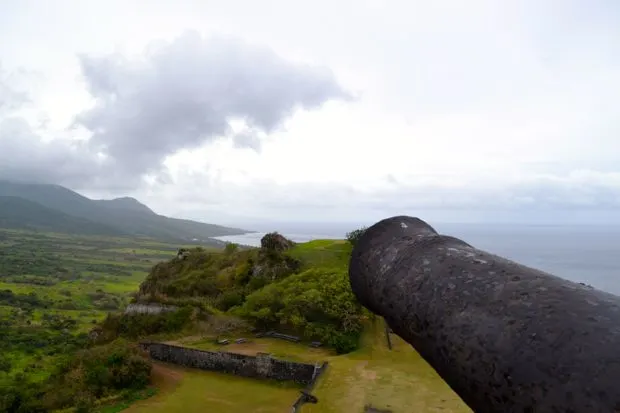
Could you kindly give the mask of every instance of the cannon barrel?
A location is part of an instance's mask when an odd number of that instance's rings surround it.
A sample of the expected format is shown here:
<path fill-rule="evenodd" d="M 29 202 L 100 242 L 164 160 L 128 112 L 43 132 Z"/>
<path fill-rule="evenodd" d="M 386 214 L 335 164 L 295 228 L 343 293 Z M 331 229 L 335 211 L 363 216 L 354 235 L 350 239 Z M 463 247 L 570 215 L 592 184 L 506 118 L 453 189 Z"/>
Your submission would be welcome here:
<path fill-rule="evenodd" d="M 459 239 L 439 234 L 422 220 L 405 215 L 382 220 L 366 230 L 353 249 L 349 271 L 350 282 L 354 293 L 363 305 L 384 318 L 391 329 L 415 348 L 472 410 L 478 413 L 575 413 L 620 412 L 620 297 L 537 270 L 475 248 Z"/>

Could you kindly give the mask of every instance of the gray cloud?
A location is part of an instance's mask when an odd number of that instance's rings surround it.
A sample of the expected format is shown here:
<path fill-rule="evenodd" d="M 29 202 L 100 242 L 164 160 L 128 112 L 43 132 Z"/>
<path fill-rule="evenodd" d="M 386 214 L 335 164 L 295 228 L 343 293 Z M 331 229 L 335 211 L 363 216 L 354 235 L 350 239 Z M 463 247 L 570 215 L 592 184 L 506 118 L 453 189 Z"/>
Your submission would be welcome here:
<path fill-rule="evenodd" d="M 261 147 L 261 141 L 257 134 L 250 131 L 245 131 L 234 134 L 233 139 L 233 143 L 236 148 L 250 148 L 258 152 L 260 151 Z"/>
<path fill-rule="evenodd" d="M 77 184 L 86 180 L 94 183 L 98 179 L 98 159 L 85 146 L 83 142 L 78 142 L 66 140 L 42 141 L 40 135 L 23 119 L 19 117 L 8 117 L 0 121 L 0 176 L 4 179 L 53 183 L 63 183 L 67 185 Z"/>
<path fill-rule="evenodd" d="M 329 69 L 286 61 L 267 48 L 248 44 L 238 39 L 225 37 L 204 38 L 193 32 L 188 32 L 167 43 L 152 43 L 140 58 L 131 58 L 118 54 L 99 57 L 79 55 L 81 70 L 89 92 L 95 101 L 94 106 L 78 114 L 72 128 L 67 131 L 54 132 L 37 129 L 23 118 L 19 112 L 30 99 L 28 93 L 15 86 L 15 74 L 0 72 L 0 175 L 7 179 L 58 183 L 80 189 L 97 188 L 113 192 L 135 189 L 141 185 L 144 174 L 154 175 L 158 182 L 166 182 L 170 179 L 162 163 L 166 157 L 182 149 L 190 149 L 221 137 L 230 137 L 235 147 L 260 150 L 261 144 L 259 135 L 275 131 L 297 108 L 316 109 L 329 99 L 348 99 L 349 95 L 339 85 Z M 246 129 L 235 133 L 230 127 L 230 121 L 242 121 Z M 90 139 L 75 140 L 76 135 L 81 138 L 90 135 Z"/>
<path fill-rule="evenodd" d="M 80 56 L 82 71 L 90 93 L 96 100 L 96 106 L 77 115 L 77 122 L 92 132 L 90 147 L 107 155 L 115 170 L 120 170 L 129 177 L 158 172 L 165 157 L 183 149 L 191 149 L 216 138 L 233 134 L 230 121 L 243 120 L 250 130 L 234 136 L 234 144 L 239 147 L 260 148 L 257 132 L 269 133 L 279 128 L 284 120 L 297 108 L 314 109 L 331 99 L 348 99 L 349 95 L 340 87 L 331 71 L 325 68 L 286 61 L 267 48 L 251 45 L 235 38 L 221 37 L 205 38 L 195 32 L 188 32 L 170 42 L 151 45 L 141 59 L 132 59 L 119 55 L 100 57 Z"/>
<path fill-rule="evenodd" d="M 2 69 L 2 65 L 0 63 L 0 115 L 8 113 L 21 107 L 30 100 L 27 92 L 18 88 L 15 88 L 12 84 L 15 80 L 15 74 L 11 74 L 7 73 Z"/>
<path fill-rule="evenodd" d="M 74 142 L 59 140 L 45 142 L 40 135 L 22 115 L 22 110 L 27 110 L 31 99 L 29 92 L 19 84 L 24 81 L 24 71 L 9 73 L 2 71 L 0 66 L 0 178 L 18 181 L 34 181 L 55 183 L 62 182 L 74 183 L 76 178 L 82 179 L 83 175 L 93 170 L 94 160 L 87 150 Z M 90 175 L 91 179 L 96 176 Z"/>

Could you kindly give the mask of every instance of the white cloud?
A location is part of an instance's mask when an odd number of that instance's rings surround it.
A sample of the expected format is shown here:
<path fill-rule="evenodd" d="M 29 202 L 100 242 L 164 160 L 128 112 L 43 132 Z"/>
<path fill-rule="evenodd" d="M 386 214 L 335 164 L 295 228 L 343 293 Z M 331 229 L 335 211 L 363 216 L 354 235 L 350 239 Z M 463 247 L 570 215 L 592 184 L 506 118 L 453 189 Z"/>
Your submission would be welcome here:
<path fill-rule="evenodd" d="M 47 74 L 49 82 L 37 101 L 56 127 L 68 123 L 75 114 L 95 135 L 90 142 L 116 162 L 111 181 L 137 184 L 128 178 L 148 174 L 147 183 L 134 191 L 161 212 L 209 218 L 234 216 L 301 220 L 350 219 L 421 210 L 461 211 L 517 209 L 530 213 L 554 209 L 603 209 L 617 207 L 620 199 L 620 106 L 616 105 L 620 89 L 619 7 L 614 2 L 599 0 L 586 4 L 575 1 L 403 1 L 329 2 L 320 0 L 308 5 L 281 1 L 253 2 L 238 0 L 216 4 L 187 0 L 176 2 L 149 2 L 148 13 L 140 2 L 88 2 L 75 7 L 58 6 L 65 17 L 53 22 L 43 11 L 15 5 L 0 36 L 17 40 L 0 49 L 14 67 L 26 65 Z M 215 45 L 221 59 L 204 53 L 203 36 L 177 38 L 187 30 L 251 40 L 253 44 L 222 42 Z M 45 45 L 20 25 L 28 19 L 49 36 Z M 112 194 L 108 178 L 90 190 L 100 195 Z M 360 94 L 356 102 L 329 101 L 344 96 L 343 88 Z M 77 54 L 104 58 L 81 58 L 86 84 L 76 79 L 80 69 Z M 220 104 L 226 116 L 209 117 Z M 0 148 L 14 148 L 4 133 Z M 50 160 L 57 163 L 64 146 L 60 145 Z M 144 55 L 144 47 L 154 40 L 161 42 Z M 259 52 L 255 44 L 268 45 L 274 52 Z M 98 107 L 85 109 L 92 102 L 85 91 L 89 89 Z M 237 92 L 224 88 L 222 81 L 237 86 Z M 60 168 L 69 183 L 70 169 Z M 209 71 L 212 66 L 224 71 L 218 75 Z M 226 134 L 230 140 L 213 140 Z M 54 56 L 46 49 L 51 43 Z"/>

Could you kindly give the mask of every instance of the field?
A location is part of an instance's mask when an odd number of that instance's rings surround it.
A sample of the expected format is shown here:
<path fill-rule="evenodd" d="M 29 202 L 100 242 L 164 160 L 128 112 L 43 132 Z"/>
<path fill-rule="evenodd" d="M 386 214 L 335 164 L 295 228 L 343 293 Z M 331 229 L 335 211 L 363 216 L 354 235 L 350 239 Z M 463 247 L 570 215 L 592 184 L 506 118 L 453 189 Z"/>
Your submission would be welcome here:
<path fill-rule="evenodd" d="M 160 391 L 156 396 L 136 403 L 123 412 L 128 413 L 189 413 L 218 412 L 243 413 L 247 412 L 268 413 L 282 413 L 289 412 L 292 404 L 299 394 L 299 388 L 292 385 L 257 380 L 212 372 L 188 369 L 157 363 L 154 368 L 154 376 Z"/>
<path fill-rule="evenodd" d="M 0 371 L 0 381 L 5 374 L 12 375 L 23 372 L 36 379 L 46 377 L 55 354 L 63 352 L 64 346 L 77 340 L 80 333 L 86 333 L 109 311 L 117 310 L 126 305 L 149 270 L 155 263 L 172 257 L 180 246 L 168 245 L 145 239 L 113 238 L 93 236 L 73 236 L 58 234 L 0 230 L 0 327 L 10 328 L 1 345 L 4 374 Z"/>

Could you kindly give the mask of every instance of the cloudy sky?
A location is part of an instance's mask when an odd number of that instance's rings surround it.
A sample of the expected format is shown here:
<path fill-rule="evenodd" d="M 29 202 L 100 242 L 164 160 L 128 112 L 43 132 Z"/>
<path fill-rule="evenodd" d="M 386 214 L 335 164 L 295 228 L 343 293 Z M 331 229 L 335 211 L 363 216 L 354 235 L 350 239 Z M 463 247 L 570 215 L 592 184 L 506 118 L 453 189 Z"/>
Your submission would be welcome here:
<path fill-rule="evenodd" d="M 0 0 L 0 178 L 62 184 L 92 197 L 134 196 L 160 213 L 222 223 L 368 221 L 403 213 L 444 221 L 511 220 L 520 221 L 619 219 L 620 185 L 620 4 L 615 0 L 436 0 L 355 0 L 298 2 L 282 0 L 68 1 Z"/>

